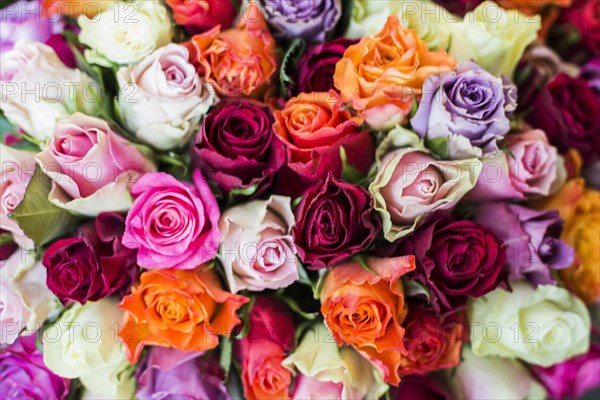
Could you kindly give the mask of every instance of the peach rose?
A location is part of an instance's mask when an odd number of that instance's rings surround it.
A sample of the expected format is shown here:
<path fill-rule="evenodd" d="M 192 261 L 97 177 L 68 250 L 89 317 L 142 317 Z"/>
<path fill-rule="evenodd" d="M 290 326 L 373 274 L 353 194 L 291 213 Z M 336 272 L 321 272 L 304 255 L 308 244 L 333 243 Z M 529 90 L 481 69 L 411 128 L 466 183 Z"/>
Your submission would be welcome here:
<path fill-rule="evenodd" d="M 342 59 L 337 63 L 334 78 L 334 84 L 341 94 L 342 99 L 363 115 L 368 124 L 377 129 L 390 128 L 398 123 L 403 123 L 411 110 L 414 96 L 419 100 L 424 82 L 430 75 L 450 71 L 456 64 L 454 57 L 441 50 L 430 52 L 423 41 L 418 37 L 415 31 L 402 28 L 396 16 L 390 16 L 381 32 L 374 37 L 364 37 L 358 44 L 348 47 Z"/>
<path fill-rule="evenodd" d="M 263 93 L 277 67 L 277 63 L 275 59 L 275 41 L 269 32 L 262 14 L 254 3 L 250 3 L 244 12 L 237 27 L 221 31 L 220 26 L 194 36 L 187 42 L 182 44 L 188 48 L 190 55 L 190 62 L 194 64 L 200 76 L 207 82 L 214 86 L 219 93 L 224 96 L 233 96 L 242 94 L 248 96 L 260 97 Z"/>
<path fill-rule="evenodd" d="M 385 382 L 394 385 L 398 385 L 400 378 L 399 370 L 403 357 L 408 354 L 403 342 L 405 330 L 401 325 L 407 313 L 402 284 L 399 277 L 415 269 L 414 255 L 394 258 L 383 258 L 368 257 L 365 262 L 375 273 L 369 271 L 357 261 L 353 260 L 341 264 L 333 268 L 326 276 L 321 295 L 321 309 L 325 322 L 339 347 L 343 344 L 350 345 L 372 362 L 381 374 Z"/>
<path fill-rule="evenodd" d="M 560 216 L 566 221 L 560 238 L 575 249 L 575 260 L 572 266 L 560 271 L 560 275 L 567 287 L 578 295 L 581 299 L 590 304 L 600 299 L 600 191 L 589 188 L 584 188 L 584 179 L 579 178 L 568 181 L 559 192 L 552 197 L 544 201 L 536 203 L 539 208 L 548 209 L 558 209 Z"/>
<path fill-rule="evenodd" d="M 132 288 L 132 293 L 124 297 L 118 306 L 128 312 L 125 323 L 119 334 L 125 344 L 131 363 L 136 363 L 145 345 L 171 347 L 185 351 L 203 351 L 215 348 L 218 344 L 218 335 L 229 336 L 232 330 L 240 321 L 235 312 L 249 299 L 242 296 L 229 293 L 223 290 L 215 270 L 204 265 L 192 270 L 165 269 L 142 272 L 139 283 Z"/>

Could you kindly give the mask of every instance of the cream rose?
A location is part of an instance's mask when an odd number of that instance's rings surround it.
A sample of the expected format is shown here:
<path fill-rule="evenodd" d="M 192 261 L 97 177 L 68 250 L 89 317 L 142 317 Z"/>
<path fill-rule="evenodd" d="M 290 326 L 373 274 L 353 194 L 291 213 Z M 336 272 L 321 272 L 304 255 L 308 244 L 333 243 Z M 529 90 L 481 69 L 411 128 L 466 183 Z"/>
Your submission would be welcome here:
<path fill-rule="evenodd" d="M 51 136 L 58 120 L 69 116 L 78 110 L 88 114 L 94 114 L 97 110 L 102 97 L 101 86 L 80 70 L 66 67 L 60 60 L 52 48 L 44 44 L 37 42 L 19 41 L 12 50 L 2 54 L 0 61 L 2 67 L 0 71 L 0 107 L 9 121 L 22 129 L 29 135 L 38 140 L 43 141 Z"/>
<path fill-rule="evenodd" d="M 350 39 L 359 39 L 366 36 L 373 36 L 378 33 L 385 24 L 387 20 L 388 16 L 392 15 L 391 4 L 389 0 L 378 1 L 366 0 L 355 0 L 353 3 L 352 13 L 349 25 L 344 36 Z"/>
<path fill-rule="evenodd" d="M 117 301 L 109 298 L 105 298 L 97 302 L 88 302 L 83 306 L 77 303 L 63 313 L 55 323 L 45 328 L 43 334 L 43 351 L 44 363 L 51 371 L 60 376 L 71 379 L 79 378 L 84 387 L 92 394 L 102 395 L 106 398 L 115 398 L 127 385 L 127 380 L 131 378 L 123 370 L 129 366 L 126 356 L 124 347 L 118 337 L 119 324 L 123 321 L 124 312 L 117 307 Z M 134 393 L 130 393 L 125 398 L 129 397 Z"/>
<path fill-rule="evenodd" d="M 394 12 L 399 18 L 403 26 L 415 30 L 417 34 L 426 44 L 428 48 L 433 51 L 438 50 L 447 50 L 451 43 L 453 26 L 461 22 L 461 18 L 451 13 L 444 8 L 432 1 L 428 0 L 403 0 L 399 1 L 393 1 Z"/>
<path fill-rule="evenodd" d="M 81 29 L 79 41 L 91 48 L 85 51 L 85 57 L 88 62 L 108 67 L 113 64 L 126 65 L 137 63 L 157 48 L 164 46 L 171 41 L 171 22 L 165 6 L 159 0 L 138 0 L 134 2 L 117 1 L 110 5 L 106 10 L 92 18 L 83 15 L 78 18 L 78 23 Z"/>
<path fill-rule="evenodd" d="M 158 149 L 165 150 L 185 145 L 197 128 L 201 118 L 218 100 L 211 85 L 201 81 L 193 65 L 188 62 L 188 49 L 175 43 L 156 50 L 137 65 L 121 68 L 117 74 L 119 89 L 119 109 L 126 127 L 136 134 L 138 138 Z"/>
<path fill-rule="evenodd" d="M 470 300 L 468 304 L 468 318 L 472 327 L 471 338 L 473 353 L 477 356 L 497 356 L 511 358 L 518 358 L 529 363 L 546 367 L 586 352 L 590 344 L 590 315 L 583 302 L 563 288 L 550 285 L 540 285 L 535 289 L 526 281 L 511 282 L 512 292 L 508 292 L 502 289 L 497 289 L 483 297 Z"/>
<path fill-rule="evenodd" d="M 297 251 L 292 236 L 291 229 L 295 222 L 294 215 L 291 208 L 291 199 L 287 197 L 274 195 L 267 200 L 256 200 L 239 205 L 227 210 L 222 214 L 219 224 L 219 228 L 222 234 L 220 253 L 222 262 L 230 289 L 234 293 L 244 289 L 255 291 L 287 287 L 298 279 L 298 264 L 296 256 Z"/>

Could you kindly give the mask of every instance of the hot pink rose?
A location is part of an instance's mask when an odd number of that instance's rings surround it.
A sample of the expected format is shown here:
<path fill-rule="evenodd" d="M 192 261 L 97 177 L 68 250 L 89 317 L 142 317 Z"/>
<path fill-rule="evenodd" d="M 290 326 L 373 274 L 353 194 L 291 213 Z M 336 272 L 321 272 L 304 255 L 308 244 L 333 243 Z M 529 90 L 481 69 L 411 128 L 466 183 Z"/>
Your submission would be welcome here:
<path fill-rule="evenodd" d="M 566 178 L 566 171 L 562 157 L 558 154 L 557 149 L 549 143 L 545 133 L 540 130 L 531 130 L 525 132 L 509 135 L 504 143 L 508 150 L 499 154 L 495 157 L 483 160 L 483 169 L 475 187 L 465 198 L 477 202 L 506 200 L 520 200 L 546 196 L 552 193 L 562 185 Z"/>
<path fill-rule="evenodd" d="M 14 241 L 22 247 L 29 248 L 33 248 L 33 241 L 25 236 L 23 232 L 16 222 L 8 217 L 9 214 L 14 212 L 19 203 L 21 202 L 25 194 L 26 188 L 32 176 L 35 166 L 35 153 L 19 150 L 0 144 L 0 162 L 1 166 L 0 173 L 0 228 L 12 233 Z"/>
<path fill-rule="evenodd" d="M 134 145 L 113 131 L 105 121 L 77 113 L 72 116 L 57 123 L 56 129 L 45 150 L 36 156 L 36 160 L 43 170 L 53 181 L 53 188 L 48 198 L 58 206 L 86 216 L 95 216 L 104 211 L 122 212 L 128 210 L 131 204 L 131 199 L 128 188 L 142 173 L 154 171 L 155 167 Z"/>
<path fill-rule="evenodd" d="M 169 268 L 192 269 L 213 258 L 218 250 L 220 235 L 218 224 L 220 214 L 218 205 L 214 196 L 200 172 L 196 171 L 193 176 L 194 184 L 179 181 L 169 174 L 158 172 L 144 175 L 132 188 L 131 193 L 136 198 L 126 218 L 126 229 L 122 240 L 125 246 L 138 249 L 137 263 L 142 267 L 149 269 Z"/>

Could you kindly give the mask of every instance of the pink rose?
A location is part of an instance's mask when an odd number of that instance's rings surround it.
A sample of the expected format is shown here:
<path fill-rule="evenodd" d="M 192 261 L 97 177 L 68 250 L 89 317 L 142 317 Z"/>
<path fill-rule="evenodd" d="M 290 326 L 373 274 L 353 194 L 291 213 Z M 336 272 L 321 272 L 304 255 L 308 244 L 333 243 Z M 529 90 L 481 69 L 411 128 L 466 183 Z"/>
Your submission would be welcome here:
<path fill-rule="evenodd" d="M 126 218 L 126 229 L 122 241 L 125 246 L 138 249 L 137 261 L 140 266 L 147 269 L 171 268 L 184 269 L 192 269 L 213 258 L 218 250 L 220 235 L 218 224 L 220 214 L 218 205 L 214 196 L 200 172 L 196 171 L 193 176 L 194 184 L 179 181 L 169 174 L 160 172 L 143 175 L 132 188 L 131 193 L 136 198 Z"/>
<path fill-rule="evenodd" d="M 481 175 L 475 187 L 465 198 L 471 201 L 480 202 L 506 200 L 522 200 L 548 196 L 557 190 L 564 182 L 566 178 L 566 172 L 563 160 L 554 146 L 550 145 L 544 132 L 540 130 L 531 130 L 525 132 L 509 135 L 504 143 L 509 151 L 500 153 L 495 157 L 483 160 L 483 166 Z"/>
<path fill-rule="evenodd" d="M 219 223 L 219 227 L 222 233 L 221 259 L 230 289 L 234 293 L 244 289 L 255 291 L 261 291 L 265 289 L 276 289 L 286 287 L 298 279 L 298 266 L 296 258 L 297 251 L 293 241 L 291 229 L 295 221 L 291 206 L 291 199 L 287 197 L 274 195 L 267 200 L 256 200 L 231 208 L 224 212 Z"/>
<path fill-rule="evenodd" d="M 22 200 L 25 194 L 26 188 L 33 174 L 35 166 L 35 154 L 31 152 L 14 149 L 0 143 L 0 162 L 1 166 L 0 173 L 0 228 L 12 233 L 14 241 L 24 248 L 33 248 L 33 241 L 25 236 L 23 232 L 16 222 L 8 217 L 9 214 L 13 213 L 18 205 Z"/>
<path fill-rule="evenodd" d="M 301 374 L 297 376 L 292 400 L 342 400 L 342 397 L 344 386 L 342 382 L 325 381 L 321 381 L 313 377 L 311 377 Z"/>
<path fill-rule="evenodd" d="M 132 202 L 128 187 L 142 173 L 155 171 L 155 166 L 131 143 L 113 131 L 105 121 L 77 113 L 72 116 L 57 123 L 56 129 L 45 150 L 36 156 L 36 160 L 43 170 L 53 181 L 53 187 L 48 199 L 60 207 L 87 216 L 95 216 L 104 211 L 124 212 L 128 210 Z"/>

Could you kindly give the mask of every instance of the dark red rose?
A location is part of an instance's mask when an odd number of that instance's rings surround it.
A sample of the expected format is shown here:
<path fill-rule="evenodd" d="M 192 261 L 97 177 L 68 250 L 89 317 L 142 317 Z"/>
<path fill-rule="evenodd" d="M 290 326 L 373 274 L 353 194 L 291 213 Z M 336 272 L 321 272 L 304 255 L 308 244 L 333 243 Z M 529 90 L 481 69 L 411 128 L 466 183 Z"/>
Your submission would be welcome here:
<path fill-rule="evenodd" d="M 336 63 L 341 59 L 347 47 L 357 42 L 357 41 L 342 38 L 338 38 L 328 42 L 321 44 L 309 46 L 306 51 L 297 63 L 294 73 L 294 84 L 291 91 L 291 95 L 295 96 L 303 92 L 307 93 L 316 92 L 327 92 L 331 89 L 335 89 L 333 82 L 333 78 Z"/>
<path fill-rule="evenodd" d="M 265 296 L 257 296 L 250 313 L 249 322 L 249 333 L 236 344 L 235 353 L 242 370 L 242 379 L 245 397 L 250 400 L 259 399 L 284 399 L 289 398 L 289 386 L 291 382 L 291 371 L 283 366 L 282 362 L 293 349 L 295 329 L 293 318 L 291 312 L 284 303 L 277 299 Z"/>
<path fill-rule="evenodd" d="M 323 182 L 313 186 L 306 191 L 305 195 L 296 212 L 296 223 L 293 229 L 293 233 L 299 256 L 309 269 L 318 269 L 330 267 L 347 259 L 358 252 L 365 250 L 372 245 L 381 227 L 381 222 L 373 211 L 373 203 L 372 196 L 363 187 L 335 179 L 331 173 Z"/>
<path fill-rule="evenodd" d="M 47 270 L 47 284 L 50 290 L 63 302 L 76 301 L 83 304 L 89 301 L 96 301 L 114 293 L 118 294 L 129 290 L 129 286 L 137 280 L 138 270 L 136 263 L 137 251 L 124 247 L 121 241 L 125 226 L 125 220 L 121 215 L 114 213 L 101 213 L 95 220 L 80 227 L 76 237 L 59 240 L 51 245 L 46 251 L 42 262 Z"/>
<path fill-rule="evenodd" d="M 177 25 L 183 26 L 187 32 L 191 35 L 209 30 L 215 26 L 220 25 L 222 30 L 229 28 L 232 24 L 237 14 L 235 6 L 239 8 L 240 2 L 236 0 L 165 0 L 167 4 L 173 11 L 173 17 Z"/>
<path fill-rule="evenodd" d="M 192 150 L 192 161 L 194 166 L 201 169 L 207 179 L 216 183 L 223 192 L 227 193 L 236 188 L 246 189 L 254 185 L 258 186 L 256 193 L 264 190 L 270 185 L 276 172 L 282 167 L 286 160 L 284 144 L 276 137 L 272 128 L 274 120 L 268 107 L 252 100 L 239 100 L 241 101 L 223 102 L 210 112 L 203 122 Z"/>
<path fill-rule="evenodd" d="M 569 38 L 574 37 L 579 38 L 575 44 L 569 43 L 569 45 L 563 53 L 571 60 L 581 61 L 582 58 L 600 54 L 600 0 L 573 0 L 571 7 L 563 9 L 558 20 L 554 26 L 554 36 L 550 37 L 549 43 L 561 44 Z"/>
<path fill-rule="evenodd" d="M 503 268 L 506 262 L 506 254 L 501 242 L 488 228 L 468 220 L 455 220 L 449 215 L 434 216 L 403 241 L 377 250 L 378 255 L 416 255 L 416 269 L 406 277 L 415 280 L 427 288 L 431 297 L 431 304 L 437 312 L 445 313 L 464 306 L 468 297 L 480 297 L 494 290 L 502 284 L 505 288 L 508 274 Z"/>
<path fill-rule="evenodd" d="M 431 308 L 417 305 L 408 305 L 409 312 L 407 318 L 402 324 L 405 329 L 404 343 L 409 355 L 402 358 L 398 372 L 401 376 L 435 371 L 441 369 L 454 367 L 459 364 L 463 338 L 465 338 L 465 322 L 464 313 L 460 311 L 440 318 Z"/>
<path fill-rule="evenodd" d="M 453 398 L 450 393 L 450 390 L 441 382 L 437 380 L 434 376 L 415 375 L 411 375 L 402 378 L 400 385 L 396 388 L 391 389 L 390 396 L 390 400 L 449 400 Z"/>
<path fill-rule="evenodd" d="M 577 78 L 573 78 L 561 73 L 554 78 L 533 102 L 531 111 L 526 115 L 527 122 L 536 128 L 544 130 L 552 144 L 558 148 L 560 152 L 565 152 L 571 147 L 575 148 L 580 151 L 586 162 L 591 162 L 599 156 L 600 148 L 600 101 L 594 92 L 589 86 L 587 81 Z"/>
<path fill-rule="evenodd" d="M 17 244 L 11 241 L 6 242 L 8 243 L 4 243 L 0 244 L 0 261 L 2 261 L 6 260 L 14 253 L 17 248 Z M 11 233 L 2 229 L 0 229 L 0 235 L 4 237 L 8 238 Z"/>
<path fill-rule="evenodd" d="M 468 12 L 474 10 L 478 5 L 485 0 L 434 0 L 434 2 L 440 5 L 452 13 L 457 15 L 464 16 Z"/>

